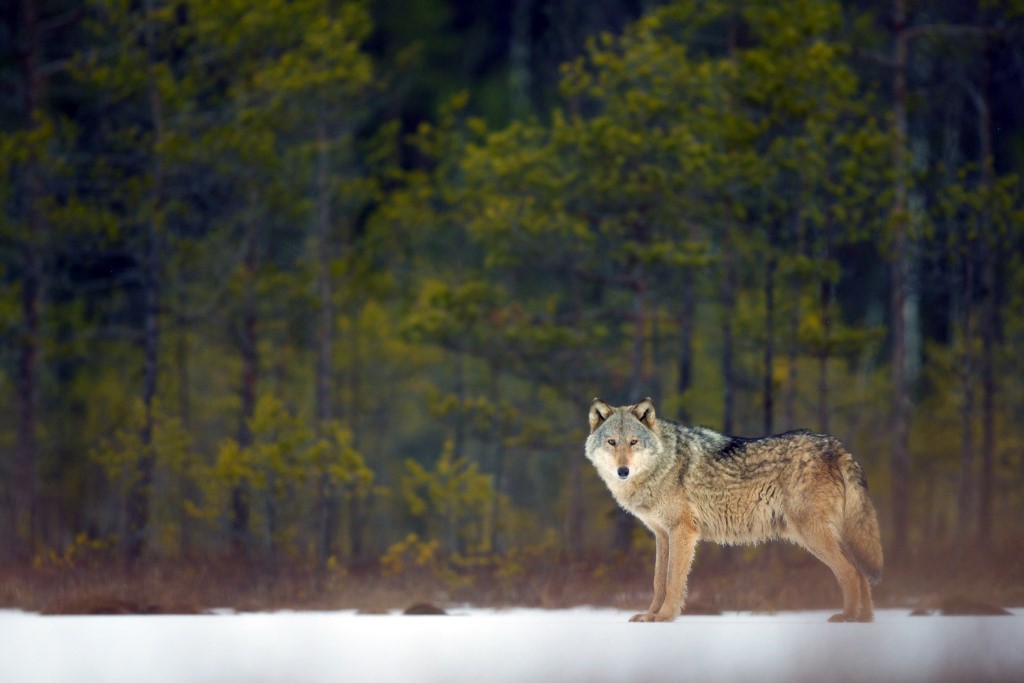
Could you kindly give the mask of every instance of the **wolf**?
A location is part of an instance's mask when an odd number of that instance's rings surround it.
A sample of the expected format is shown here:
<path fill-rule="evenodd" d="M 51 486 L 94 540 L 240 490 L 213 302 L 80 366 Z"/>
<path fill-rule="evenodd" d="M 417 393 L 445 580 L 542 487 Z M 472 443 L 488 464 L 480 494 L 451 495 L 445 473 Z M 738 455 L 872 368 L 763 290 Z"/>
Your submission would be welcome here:
<path fill-rule="evenodd" d="M 647 398 L 634 405 L 615 407 L 595 398 L 589 410 L 590 431 L 584 451 L 620 506 L 641 520 L 653 532 L 656 542 L 653 601 L 647 611 L 631 617 L 630 622 L 672 621 L 684 607 L 688 575 L 698 540 L 704 539 L 722 544 L 745 544 L 780 539 L 803 546 L 832 570 L 843 593 L 843 610 L 828 621 L 873 621 L 871 586 L 881 579 L 883 560 L 877 516 L 868 492 L 864 471 L 838 439 L 804 430 L 757 438 L 732 437 L 701 426 L 686 426 L 657 417 L 653 400 Z"/>

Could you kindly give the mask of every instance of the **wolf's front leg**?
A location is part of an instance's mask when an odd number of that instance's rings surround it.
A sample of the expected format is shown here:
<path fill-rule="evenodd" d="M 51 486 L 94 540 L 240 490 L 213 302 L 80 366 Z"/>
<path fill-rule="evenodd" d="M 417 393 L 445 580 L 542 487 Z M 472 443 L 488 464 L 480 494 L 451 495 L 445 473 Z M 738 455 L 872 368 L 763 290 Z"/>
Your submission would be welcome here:
<path fill-rule="evenodd" d="M 666 567 L 665 578 L 664 598 L 659 605 L 652 604 L 651 610 L 645 614 L 633 617 L 632 621 L 641 621 L 646 622 L 655 621 L 662 622 L 673 621 L 680 612 L 685 602 L 688 574 L 691 567 L 698 535 L 696 528 L 691 524 L 683 523 L 667 531 L 668 550 L 664 563 Z"/>
<path fill-rule="evenodd" d="M 634 615 L 629 621 L 649 621 L 648 616 L 656 614 L 661 608 L 665 600 L 668 570 L 669 540 L 668 534 L 663 528 L 651 526 L 656 540 L 656 554 L 653 587 L 653 600 L 647 612 Z"/>

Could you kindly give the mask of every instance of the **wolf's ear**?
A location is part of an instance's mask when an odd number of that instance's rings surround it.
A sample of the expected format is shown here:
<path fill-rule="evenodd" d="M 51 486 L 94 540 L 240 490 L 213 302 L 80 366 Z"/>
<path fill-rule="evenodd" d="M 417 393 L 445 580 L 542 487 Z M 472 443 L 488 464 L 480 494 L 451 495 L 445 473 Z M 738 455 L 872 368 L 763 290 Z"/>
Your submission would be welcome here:
<path fill-rule="evenodd" d="M 589 415 L 589 423 L 592 432 L 605 420 L 614 412 L 613 408 L 599 398 L 595 398 L 590 408 Z"/>
<path fill-rule="evenodd" d="M 636 418 L 650 429 L 654 429 L 656 420 L 656 415 L 654 405 L 652 399 L 648 397 L 631 407 L 631 412 Z"/>

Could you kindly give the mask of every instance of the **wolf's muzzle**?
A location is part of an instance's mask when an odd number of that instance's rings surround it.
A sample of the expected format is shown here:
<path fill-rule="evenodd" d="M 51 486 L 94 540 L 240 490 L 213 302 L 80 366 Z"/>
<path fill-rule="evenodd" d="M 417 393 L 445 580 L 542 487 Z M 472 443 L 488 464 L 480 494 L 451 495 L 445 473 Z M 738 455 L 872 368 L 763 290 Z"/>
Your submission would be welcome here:
<path fill-rule="evenodd" d="M 619 467 L 617 470 L 617 475 L 620 480 L 624 480 L 628 478 L 630 471 L 628 467 Z"/>

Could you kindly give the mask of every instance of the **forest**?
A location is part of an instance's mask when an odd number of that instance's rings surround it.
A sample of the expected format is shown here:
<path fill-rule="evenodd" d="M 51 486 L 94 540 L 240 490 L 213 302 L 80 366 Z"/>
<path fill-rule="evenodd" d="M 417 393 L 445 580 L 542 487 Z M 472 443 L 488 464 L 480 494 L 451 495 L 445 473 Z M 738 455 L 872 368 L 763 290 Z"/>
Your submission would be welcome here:
<path fill-rule="evenodd" d="M 583 454 L 588 405 L 596 395 L 618 406 L 652 396 L 661 417 L 748 437 L 803 427 L 838 435 L 864 466 L 879 514 L 888 570 L 975 573 L 988 566 L 1017 590 L 1024 575 L 1024 361 L 1012 350 L 1024 346 L 1024 7 L 1022 0 L 264 0 L 15 0 L 0 8 L 0 564 L 2 605 L 30 602 L 25 584 L 65 585 L 91 573 L 256 576 L 322 595 L 360 581 L 433 581 L 453 594 L 495 584 L 526 600 L 528 586 L 570 576 L 598 584 L 616 570 L 647 579 L 654 544 L 645 529 L 617 508 Z M 799 552 L 701 548 L 695 569 L 800 566 Z"/>

